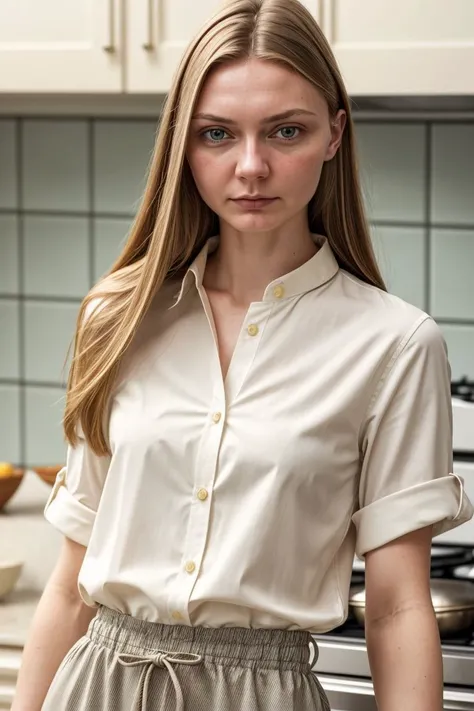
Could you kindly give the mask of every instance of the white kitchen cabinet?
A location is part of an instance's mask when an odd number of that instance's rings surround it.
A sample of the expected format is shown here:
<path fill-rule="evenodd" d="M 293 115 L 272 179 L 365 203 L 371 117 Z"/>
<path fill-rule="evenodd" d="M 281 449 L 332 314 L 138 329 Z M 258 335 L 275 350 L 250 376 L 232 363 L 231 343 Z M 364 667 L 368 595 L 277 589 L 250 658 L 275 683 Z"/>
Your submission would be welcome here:
<path fill-rule="evenodd" d="M 127 67 L 126 90 L 130 93 L 163 93 L 169 90 L 174 73 L 189 41 L 202 25 L 221 4 L 221 0 L 156 0 L 127 0 Z"/>
<path fill-rule="evenodd" d="M 75 94 L 166 94 L 184 50 L 201 25 L 221 4 L 223 0 L 0 0 L 0 93 Z M 321 25 L 335 52 L 350 94 L 371 96 L 392 95 L 474 95 L 474 0 L 388 0 L 301 0 Z"/>
<path fill-rule="evenodd" d="M 373 0 L 323 0 L 323 28 L 334 50 L 350 95 L 418 95 L 474 94 L 474 0 Z"/>
<path fill-rule="evenodd" d="M 223 4 L 221 0 L 127 0 L 126 40 L 127 44 L 126 92 L 131 93 L 163 93 L 169 90 L 174 73 L 189 42 L 208 18 Z M 320 14 L 320 6 L 323 0 L 302 0 L 304 4 L 318 20 Z"/>
<path fill-rule="evenodd" d="M 121 39 L 121 10 L 122 0 L 0 0 L 0 92 L 15 93 L 99 92 L 104 93 L 121 91 L 123 80 L 123 49 Z"/>

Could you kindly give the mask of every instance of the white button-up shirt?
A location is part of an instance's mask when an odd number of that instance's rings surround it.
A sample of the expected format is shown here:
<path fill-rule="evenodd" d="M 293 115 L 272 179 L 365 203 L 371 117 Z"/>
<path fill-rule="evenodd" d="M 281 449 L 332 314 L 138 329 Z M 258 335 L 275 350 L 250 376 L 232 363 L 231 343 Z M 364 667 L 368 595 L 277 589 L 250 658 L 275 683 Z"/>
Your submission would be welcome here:
<path fill-rule="evenodd" d="M 149 621 L 210 626 L 270 627 L 324 632 L 345 620 L 353 558 L 430 523 L 438 534 L 469 519 L 473 512 L 459 478 L 452 473 L 450 377 L 444 342 L 434 320 L 413 306 L 362 282 L 340 268 L 325 238 L 314 237 L 321 249 L 299 268 L 267 285 L 262 300 L 249 305 L 225 381 L 221 373 L 212 317 L 202 284 L 208 251 L 216 247 L 217 237 L 208 241 L 180 283 L 170 281 L 160 290 L 123 362 L 114 393 L 109 428 L 112 457 L 96 457 L 83 437 L 76 448 L 69 447 L 66 467 L 60 472 L 45 510 L 46 518 L 67 536 L 88 547 L 77 585 L 86 604 L 103 605 Z"/>

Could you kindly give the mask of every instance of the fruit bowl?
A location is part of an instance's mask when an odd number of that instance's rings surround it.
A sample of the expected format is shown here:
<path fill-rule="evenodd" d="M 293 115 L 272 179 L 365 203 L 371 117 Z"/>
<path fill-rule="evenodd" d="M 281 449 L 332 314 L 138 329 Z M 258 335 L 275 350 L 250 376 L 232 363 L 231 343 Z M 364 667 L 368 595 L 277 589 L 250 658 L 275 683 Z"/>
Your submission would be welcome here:
<path fill-rule="evenodd" d="M 22 482 L 25 470 L 14 467 L 10 473 L 2 473 L 0 476 L 0 509 L 2 509 L 14 494 Z"/>
<path fill-rule="evenodd" d="M 11 592 L 16 584 L 21 574 L 23 567 L 23 562 L 17 561 L 4 561 L 0 560 L 0 598 L 1 598 Z"/>
<path fill-rule="evenodd" d="M 35 467 L 33 470 L 43 481 L 53 487 L 58 472 L 62 469 L 64 465 L 60 464 L 62 465 L 49 466 Z"/>

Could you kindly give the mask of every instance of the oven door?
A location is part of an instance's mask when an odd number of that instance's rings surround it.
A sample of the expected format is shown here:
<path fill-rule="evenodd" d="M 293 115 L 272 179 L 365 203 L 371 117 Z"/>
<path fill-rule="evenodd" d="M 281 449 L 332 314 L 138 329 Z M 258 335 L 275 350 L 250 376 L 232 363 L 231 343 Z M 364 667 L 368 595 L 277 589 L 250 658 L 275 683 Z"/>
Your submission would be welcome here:
<path fill-rule="evenodd" d="M 373 688 L 371 681 L 341 676 L 335 676 L 324 674 L 318 674 L 318 678 L 328 696 L 331 711 L 377 711 Z M 444 711 L 474 711 L 474 688 L 451 688 L 444 686 L 444 702 L 443 707 Z"/>

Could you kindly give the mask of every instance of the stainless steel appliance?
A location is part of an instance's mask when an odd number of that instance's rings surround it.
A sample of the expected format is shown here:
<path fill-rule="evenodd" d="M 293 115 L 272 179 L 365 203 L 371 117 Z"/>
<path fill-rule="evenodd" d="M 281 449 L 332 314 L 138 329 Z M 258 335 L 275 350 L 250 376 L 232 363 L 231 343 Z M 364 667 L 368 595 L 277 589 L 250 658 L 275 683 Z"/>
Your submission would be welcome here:
<path fill-rule="evenodd" d="M 363 629 L 353 617 L 349 616 L 348 620 L 340 627 L 327 634 L 313 636 L 319 648 L 319 656 L 313 666 L 329 698 L 332 711 L 377 711 L 368 661 Z M 442 635 L 442 646 L 444 666 L 444 710 L 474 711 L 474 625 L 469 629 L 450 636 Z M 464 378 L 452 384 L 454 472 L 464 478 L 466 493 L 474 502 L 474 382 Z M 454 530 L 435 538 L 432 552 L 432 578 L 461 579 L 471 581 L 474 589 L 474 519 Z M 363 582 L 363 567 L 360 563 L 353 568 L 353 581 L 355 585 Z"/>

